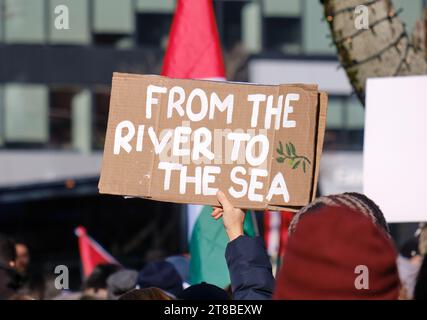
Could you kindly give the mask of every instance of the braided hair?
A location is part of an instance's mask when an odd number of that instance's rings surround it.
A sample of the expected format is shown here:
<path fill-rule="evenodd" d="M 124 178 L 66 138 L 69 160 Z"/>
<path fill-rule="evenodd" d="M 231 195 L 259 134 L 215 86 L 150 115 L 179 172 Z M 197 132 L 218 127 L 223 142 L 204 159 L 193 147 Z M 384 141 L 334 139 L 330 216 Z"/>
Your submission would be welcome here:
<path fill-rule="evenodd" d="M 325 206 L 342 207 L 349 208 L 362 214 L 371 219 L 373 223 L 383 230 L 386 234 L 391 235 L 386 221 L 382 212 L 376 203 L 361 193 L 351 192 L 347 193 L 319 197 L 296 213 L 296 214 L 290 224 L 289 229 L 289 236 L 294 232 L 299 221 L 302 215 L 314 213 Z"/>

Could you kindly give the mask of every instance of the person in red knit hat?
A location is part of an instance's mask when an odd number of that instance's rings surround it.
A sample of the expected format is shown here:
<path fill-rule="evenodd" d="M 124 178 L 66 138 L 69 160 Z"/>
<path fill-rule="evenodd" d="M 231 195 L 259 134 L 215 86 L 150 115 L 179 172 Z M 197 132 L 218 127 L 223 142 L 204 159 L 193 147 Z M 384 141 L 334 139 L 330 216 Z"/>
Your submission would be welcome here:
<path fill-rule="evenodd" d="M 343 207 L 331 207 L 325 206 L 313 214 L 303 216 L 288 241 L 288 245 L 278 277 L 274 298 L 279 299 L 397 299 L 399 294 L 399 280 L 396 262 L 397 253 L 388 235 L 380 229 L 368 218 L 353 210 Z"/>
<path fill-rule="evenodd" d="M 282 265 L 274 288 L 270 262 L 260 240 L 242 235 L 243 211 L 233 207 L 223 193 L 219 191 L 218 198 L 223 207 L 215 209 L 212 215 L 217 219 L 222 216 L 225 228 L 230 239 L 226 252 L 226 258 L 229 269 L 234 299 L 299 299 L 303 300 L 314 299 L 398 299 L 400 286 L 396 261 L 397 253 L 391 238 L 384 218 L 380 210 L 371 200 L 360 194 L 346 194 L 321 198 L 301 210 L 294 218 L 290 226 L 288 243 Z"/>

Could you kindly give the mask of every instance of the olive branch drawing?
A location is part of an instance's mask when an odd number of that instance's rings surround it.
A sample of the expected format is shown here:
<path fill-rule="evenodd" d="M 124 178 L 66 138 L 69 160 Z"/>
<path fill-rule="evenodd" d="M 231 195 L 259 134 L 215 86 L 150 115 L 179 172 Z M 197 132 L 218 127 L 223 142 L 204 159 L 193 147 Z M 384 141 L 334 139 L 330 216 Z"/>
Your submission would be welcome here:
<path fill-rule="evenodd" d="M 284 150 L 283 145 L 281 141 L 279 141 L 279 146 L 276 150 L 279 155 L 280 156 L 275 159 L 279 163 L 285 163 L 286 159 L 290 167 L 294 170 L 298 168 L 301 165 L 303 171 L 305 174 L 307 166 L 311 165 L 311 164 L 310 160 L 306 157 L 301 155 L 297 155 L 295 146 L 290 142 L 286 144 L 285 149 L 287 150 Z"/>

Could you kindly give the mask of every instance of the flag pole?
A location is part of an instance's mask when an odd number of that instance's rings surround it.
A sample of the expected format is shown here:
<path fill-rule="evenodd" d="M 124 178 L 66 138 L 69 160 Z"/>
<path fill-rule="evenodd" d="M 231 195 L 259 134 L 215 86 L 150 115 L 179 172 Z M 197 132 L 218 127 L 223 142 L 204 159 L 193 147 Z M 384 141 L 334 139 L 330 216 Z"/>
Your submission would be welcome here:
<path fill-rule="evenodd" d="M 188 217 L 188 205 L 180 205 L 180 231 L 181 229 L 180 236 L 180 249 L 181 253 L 187 253 L 189 250 L 189 242 Z"/>
<path fill-rule="evenodd" d="M 259 228 L 257 219 L 256 218 L 256 212 L 254 210 L 250 210 L 250 213 L 253 227 L 254 227 L 255 236 L 260 236 Z"/>

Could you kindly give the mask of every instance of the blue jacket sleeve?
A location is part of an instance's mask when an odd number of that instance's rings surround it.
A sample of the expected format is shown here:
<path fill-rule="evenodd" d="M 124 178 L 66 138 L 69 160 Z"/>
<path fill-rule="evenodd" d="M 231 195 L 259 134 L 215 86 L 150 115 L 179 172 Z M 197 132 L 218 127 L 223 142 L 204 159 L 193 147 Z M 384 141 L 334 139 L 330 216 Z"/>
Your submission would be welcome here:
<path fill-rule="evenodd" d="M 275 282 L 272 273 L 271 264 L 264 245 L 260 237 L 253 238 L 246 236 L 241 236 L 228 243 L 225 254 L 226 261 L 229 269 L 233 296 L 234 300 L 260 300 L 271 299 L 273 292 Z"/>

